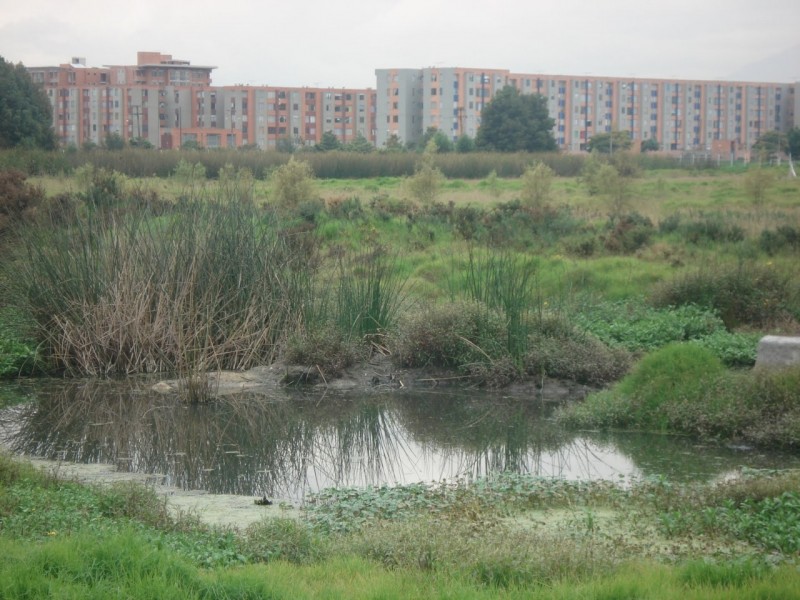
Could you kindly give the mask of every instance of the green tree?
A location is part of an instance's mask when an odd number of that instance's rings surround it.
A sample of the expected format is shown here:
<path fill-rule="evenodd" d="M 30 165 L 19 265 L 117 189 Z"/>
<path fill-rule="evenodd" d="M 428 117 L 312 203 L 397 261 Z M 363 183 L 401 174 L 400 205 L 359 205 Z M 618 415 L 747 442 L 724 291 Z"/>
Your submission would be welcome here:
<path fill-rule="evenodd" d="M 641 142 L 641 152 L 658 151 L 660 148 L 658 141 L 654 138 L 649 138 Z"/>
<path fill-rule="evenodd" d="M 758 140 L 754 143 L 752 148 L 755 154 L 759 157 L 766 160 L 770 160 L 781 154 L 788 152 L 788 140 L 786 135 L 778 131 L 773 130 L 766 132 L 760 136 Z"/>
<path fill-rule="evenodd" d="M 555 151 L 557 147 L 552 131 L 555 121 L 549 116 L 545 97 L 537 94 L 523 95 L 514 87 L 506 86 L 498 92 L 495 96 L 483 109 L 481 115 L 481 124 L 476 137 L 476 147 L 483 150 L 507 152 L 520 152 Z"/>
<path fill-rule="evenodd" d="M 345 145 L 344 149 L 351 152 L 362 153 L 366 154 L 371 152 L 375 149 L 372 143 L 367 140 L 360 132 L 352 141 Z"/>
<path fill-rule="evenodd" d="M 423 135 L 417 147 L 422 151 L 425 151 L 428 147 L 430 141 L 432 140 L 436 143 L 436 148 L 435 152 L 442 153 L 452 152 L 454 147 L 453 143 L 447 135 L 442 131 L 435 127 L 429 127 Z"/>
<path fill-rule="evenodd" d="M 38 147 L 46 149 L 56 148 L 56 139 L 52 121 L 53 110 L 49 100 L 42 88 L 34 84 L 28 72 L 22 64 L 14 65 L 7 62 L 0 55 L 0 148 L 8 148 L 18 146 Z"/>
<path fill-rule="evenodd" d="M 126 144 L 125 141 L 119 133 L 109 133 L 106 137 L 103 143 L 103 147 L 108 150 L 120 150 L 124 148 Z"/>
<path fill-rule="evenodd" d="M 788 151 L 794 159 L 800 157 L 800 127 L 794 127 L 788 131 L 786 135 Z"/>
<path fill-rule="evenodd" d="M 275 148 L 277 152 L 288 153 L 290 154 L 296 152 L 296 147 L 294 143 L 291 138 L 287 137 L 277 139 Z"/>
<path fill-rule="evenodd" d="M 404 149 L 402 142 L 397 134 L 393 133 L 387 139 L 385 143 L 384 149 L 388 152 L 402 152 Z"/>
<path fill-rule="evenodd" d="M 330 131 L 323 132 L 323 134 L 319 143 L 315 145 L 316 150 L 324 152 L 330 151 L 337 150 L 341 149 L 341 143 L 334 133 Z"/>
<path fill-rule="evenodd" d="M 627 131 L 622 131 L 616 130 L 611 132 L 594 134 L 587 144 L 587 150 L 593 153 L 593 151 L 605 154 L 612 154 L 618 151 L 625 151 L 631 149 L 632 141 L 630 135 Z"/>
<path fill-rule="evenodd" d="M 129 141 L 129 145 L 136 148 L 151 149 L 154 147 L 146 138 L 140 137 L 136 137 L 138 138 L 133 138 Z"/>
<path fill-rule="evenodd" d="M 475 140 L 466 134 L 459 137 L 455 145 L 456 152 L 461 153 L 467 153 L 475 151 Z"/>

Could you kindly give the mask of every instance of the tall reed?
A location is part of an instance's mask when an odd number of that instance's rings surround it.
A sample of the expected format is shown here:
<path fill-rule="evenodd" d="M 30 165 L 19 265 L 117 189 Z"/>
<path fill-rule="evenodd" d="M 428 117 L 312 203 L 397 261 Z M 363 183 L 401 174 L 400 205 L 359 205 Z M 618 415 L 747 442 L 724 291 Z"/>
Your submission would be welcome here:
<path fill-rule="evenodd" d="M 505 317 L 507 350 L 514 361 L 520 364 L 528 349 L 528 338 L 534 316 L 540 313 L 539 300 L 536 296 L 536 280 L 537 262 L 534 258 L 518 256 L 508 251 L 476 253 L 474 248 L 470 248 L 468 254 L 468 262 L 462 278 L 463 293 L 467 298 L 481 303 L 490 309 L 502 311 Z"/>
<path fill-rule="evenodd" d="M 154 216 L 147 208 L 123 213 L 88 210 L 66 226 L 46 222 L 18 232 L 23 258 L 5 265 L 20 297 L 25 299 L 57 364 L 72 374 L 96 374 L 165 371 L 196 373 L 215 368 L 241 369 L 274 359 L 288 330 L 299 321 L 313 291 L 314 245 L 297 241 L 298 234 L 287 233 L 274 215 L 260 212 L 250 204 L 213 202 L 183 202 L 166 215 Z"/>
<path fill-rule="evenodd" d="M 334 315 L 337 325 L 346 335 L 363 340 L 369 340 L 379 334 L 383 334 L 395 324 L 398 314 L 406 299 L 407 293 L 407 279 L 400 274 L 396 260 L 386 254 L 384 249 L 377 247 L 368 252 L 340 259 L 337 271 L 338 284 L 336 290 Z"/>

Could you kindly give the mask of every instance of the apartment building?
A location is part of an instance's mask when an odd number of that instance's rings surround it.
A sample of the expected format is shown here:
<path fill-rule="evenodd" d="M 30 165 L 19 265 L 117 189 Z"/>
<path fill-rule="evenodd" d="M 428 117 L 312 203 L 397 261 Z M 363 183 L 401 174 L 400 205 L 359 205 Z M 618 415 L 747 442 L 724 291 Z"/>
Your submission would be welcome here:
<path fill-rule="evenodd" d="M 560 149 L 572 152 L 583 151 L 593 135 L 617 130 L 628 131 L 637 149 L 644 140 L 655 139 L 662 151 L 705 152 L 723 156 L 748 157 L 753 144 L 764 132 L 772 130 L 785 131 L 796 125 L 800 115 L 800 101 L 795 84 L 560 76 L 537 74 L 518 74 L 499 69 L 428 68 L 424 69 L 377 69 L 377 146 L 383 146 L 390 135 L 397 135 L 403 143 L 415 142 L 428 127 L 436 127 L 455 140 L 462 135 L 475 136 L 479 128 L 482 107 L 505 85 L 515 86 L 521 93 L 536 93 L 545 97 L 550 115 L 555 121 L 553 135 Z"/>
<path fill-rule="evenodd" d="M 250 144 L 264 149 L 275 148 L 283 139 L 301 146 L 318 144 L 325 132 L 331 132 L 344 144 L 360 136 L 375 143 L 375 91 L 370 89 L 312 88 L 296 88 L 265 86 L 213 86 L 211 79 L 212 66 L 199 66 L 155 52 L 138 52 L 136 65 L 87 67 L 84 58 L 74 58 L 70 63 L 51 67 L 32 67 L 28 69 L 34 81 L 43 86 L 53 106 L 53 123 L 62 145 L 101 144 L 109 134 L 117 134 L 126 140 L 141 138 L 158 148 L 177 148 L 189 141 L 208 148 L 237 147 Z"/>
<path fill-rule="evenodd" d="M 480 126 L 482 108 L 507 84 L 526 94 L 541 93 L 555 122 L 553 133 L 560 150 L 582 152 L 593 135 L 617 130 L 628 131 L 635 150 L 646 140 L 655 140 L 663 151 L 704 152 L 723 157 L 749 158 L 752 146 L 763 133 L 773 130 L 785 131 L 800 123 L 800 96 L 798 84 L 572 76 L 514 73 L 504 69 L 445 67 L 376 69 L 376 89 L 212 85 L 213 66 L 200 66 L 156 52 L 138 52 L 136 64 L 87 67 L 85 59 L 75 58 L 65 65 L 28 68 L 33 80 L 43 86 L 52 103 L 54 128 L 63 145 L 101 144 L 109 134 L 117 134 L 126 140 L 141 138 L 158 148 L 176 148 L 191 141 L 208 148 L 251 146 L 272 150 L 285 141 L 299 147 L 317 144 L 328 131 L 345 144 L 360 136 L 382 148 L 393 137 L 403 143 L 416 142 L 430 126 L 437 128 L 456 141 L 462 135 L 475 137 Z"/>

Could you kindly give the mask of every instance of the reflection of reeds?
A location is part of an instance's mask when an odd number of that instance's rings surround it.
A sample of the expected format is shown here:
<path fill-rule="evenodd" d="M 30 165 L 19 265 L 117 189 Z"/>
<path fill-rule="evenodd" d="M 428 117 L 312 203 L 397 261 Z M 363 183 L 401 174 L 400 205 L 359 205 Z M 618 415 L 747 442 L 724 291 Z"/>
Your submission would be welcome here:
<path fill-rule="evenodd" d="M 189 405 L 149 391 L 151 380 L 136 377 L 125 381 L 59 381 L 57 389 L 39 394 L 39 401 L 15 409 L 13 417 L 18 426 L 9 441 L 16 452 L 80 462 L 108 462 L 124 470 L 163 475 L 164 480 L 181 488 L 296 499 L 324 487 L 406 482 L 462 476 L 475 477 L 504 471 L 538 474 L 584 473 L 587 478 L 593 476 L 596 444 L 574 437 L 547 420 L 538 405 L 486 395 L 474 397 L 435 395 L 338 399 L 329 397 L 323 403 L 301 396 L 229 395 L 213 403 Z"/>

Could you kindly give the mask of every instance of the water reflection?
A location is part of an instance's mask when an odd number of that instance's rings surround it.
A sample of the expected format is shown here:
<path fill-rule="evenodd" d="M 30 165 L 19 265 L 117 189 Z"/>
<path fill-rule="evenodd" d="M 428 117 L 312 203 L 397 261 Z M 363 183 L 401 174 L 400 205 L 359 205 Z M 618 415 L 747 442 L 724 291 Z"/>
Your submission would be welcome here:
<path fill-rule="evenodd" d="M 122 381 L 61 381 L 51 389 L 41 384 L 32 392 L 36 401 L 2 411 L 0 430 L 13 450 L 24 454 L 87 463 L 114 463 L 120 469 L 162 475 L 165 482 L 187 489 L 204 489 L 216 493 L 259 495 L 302 501 L 306 493 L 327 487 L 442 480 L 456 477 L 473 478 L 501 471 L 585 479 L 661 473 L 674 477 L 711 476 L 743 464 L 766 466 L 789 462 L 800 465 L 798 457 L 743 453 L 716 447 L 700 450 L 687 439 L 659 436 L 571 434 L 555 426 L 542 404 L 497 395 L 429 392 L 339 397 L 328 395 L 237 395 L 203 406 L 188 406 L 152 392 L 146 378 Z"/>

